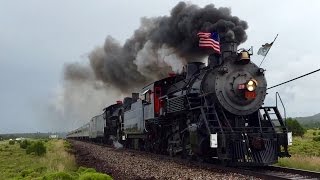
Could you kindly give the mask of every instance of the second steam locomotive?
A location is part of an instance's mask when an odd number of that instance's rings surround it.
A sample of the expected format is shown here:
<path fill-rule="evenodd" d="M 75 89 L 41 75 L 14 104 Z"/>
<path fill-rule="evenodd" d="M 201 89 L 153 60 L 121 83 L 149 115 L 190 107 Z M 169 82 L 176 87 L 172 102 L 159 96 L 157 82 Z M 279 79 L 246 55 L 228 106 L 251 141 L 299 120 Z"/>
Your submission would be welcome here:
<path fill-rule="evenodd" d="M 221 56 L 210 55 L 207 65 L 200 62 L 195 62 L 187 64 L 182 73 L 170 76 L 152 83 L 144 87 L 140 93 L 132 93 L 132 97 L 127 97 L 122 101 L 107 107 L 102 114 L 91 119 L 89 123 L 69 133 L 67 138 L 88 139 L 106 143 L 110 143 L 110 137 L 114 138 L 127 148 L 131 148 L 174 156 L 193 157 L 204 159 L 214 158 L 233 166 L 246 166 L 255 165 L 262 166 L 276 163 L 279 157 L 289 157 L 288 148 L 292 138 L 276 105 L 267 107 L 262 106 L 266 95 L 267 83 L 264 74 L 264 69 L 260 68 L 250 61 L 250 53 L 245 50 L 237 50 L 237 44 L 232 42 L 221 43 Z"/>

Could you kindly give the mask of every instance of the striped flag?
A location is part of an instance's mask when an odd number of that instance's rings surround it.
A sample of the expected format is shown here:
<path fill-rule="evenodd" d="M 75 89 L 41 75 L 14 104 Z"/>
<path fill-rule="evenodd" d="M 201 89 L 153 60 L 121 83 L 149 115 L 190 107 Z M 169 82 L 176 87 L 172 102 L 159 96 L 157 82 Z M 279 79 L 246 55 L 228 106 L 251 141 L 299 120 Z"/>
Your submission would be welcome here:
<path fill-rule="evenodd" d="M 208 48 L 212 48 L 215 52 L 219 54 L 221 53 L 220 50 L 219 34 L 215 32 L 209 33 L 204 32 L 200 32 L 197 34 L 199 38 L 199 47 Z"/>

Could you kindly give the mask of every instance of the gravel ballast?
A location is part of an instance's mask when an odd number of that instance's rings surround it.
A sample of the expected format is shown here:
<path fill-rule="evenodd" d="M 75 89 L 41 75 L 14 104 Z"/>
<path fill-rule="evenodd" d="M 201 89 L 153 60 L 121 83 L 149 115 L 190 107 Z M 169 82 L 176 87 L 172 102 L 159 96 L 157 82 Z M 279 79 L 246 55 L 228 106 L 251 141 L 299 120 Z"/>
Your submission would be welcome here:
<path fill-rule="evenodd" d="M 209 169 L 188 163 L 177 162 L 168 158 L 163 158 L 163 156 L 159 155 L 133 151 L 122 149 L 116 149 L 78 141 L 69 141 L 72 143 L 77 162 L 79 166 L 91 167 L 96 169 L 97 171 L 109 174 L 115 179 L 191 179 L 237 179 L 256 179 L 256 178 L 239 174 L 213 169 Z"/>

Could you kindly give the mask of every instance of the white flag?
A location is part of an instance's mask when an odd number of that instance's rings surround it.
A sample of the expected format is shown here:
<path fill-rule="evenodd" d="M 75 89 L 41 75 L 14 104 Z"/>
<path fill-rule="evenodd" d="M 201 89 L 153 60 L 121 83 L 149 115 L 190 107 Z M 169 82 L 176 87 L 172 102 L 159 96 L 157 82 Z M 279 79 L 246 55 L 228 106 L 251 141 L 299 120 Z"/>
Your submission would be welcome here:
<path fill-rule="evenodd" d="M 266 43 L 265 45 L 261 45 L 263 46 L 259 48 L 261 49 L 259 49 L 257 54 L 259 55 L 266 56 L 269 50 L 273 44 L 273 41 L 272 43 L 268 44 L 270 43 Z"/>

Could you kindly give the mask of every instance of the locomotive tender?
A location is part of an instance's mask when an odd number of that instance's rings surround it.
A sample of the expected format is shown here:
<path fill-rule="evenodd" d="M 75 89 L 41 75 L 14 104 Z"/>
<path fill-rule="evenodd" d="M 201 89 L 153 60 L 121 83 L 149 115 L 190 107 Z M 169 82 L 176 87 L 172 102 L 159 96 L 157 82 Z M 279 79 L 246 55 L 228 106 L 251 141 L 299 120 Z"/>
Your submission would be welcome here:
<path fill-rule="evenodd" d="M 237 50 L 237 44 L 233 42 L 223 42 L 221 46 L 221 56 L 209 55 L 208 64 L 197 62 L 187 64 L 182 73 L 170 76 L 152 83 L 143 88 L 140 93 L 132 93 L 132 97 L 125 98 L 123 102 L 118 102 L 104 109 L 104 113 L 92 119 L 89 123 L 78 129 L 69 133 L 68 138 L 88 139 L 110 143 L 110 136 L 114 137 L 127 148 L 131 148 L 174 156 L 193 157 L 204 159 L 214 158 L 233 166 L 248 166 L 255 165 L 262 166 L 276 163 L 279 157 L 289 157 L 288 147 L 292 142 L 292 135 L 288 130 L 277 106 L 262 107 L 267 89 L 267 84 L 264 74 L 264 69 L 257 67 L 250 59 L 250 53 L 245 50 Z"/>

